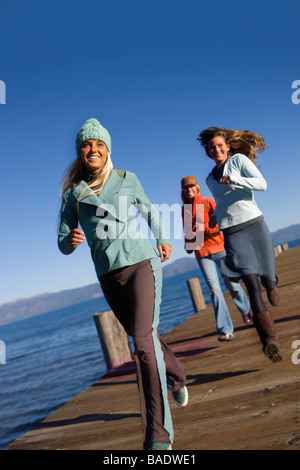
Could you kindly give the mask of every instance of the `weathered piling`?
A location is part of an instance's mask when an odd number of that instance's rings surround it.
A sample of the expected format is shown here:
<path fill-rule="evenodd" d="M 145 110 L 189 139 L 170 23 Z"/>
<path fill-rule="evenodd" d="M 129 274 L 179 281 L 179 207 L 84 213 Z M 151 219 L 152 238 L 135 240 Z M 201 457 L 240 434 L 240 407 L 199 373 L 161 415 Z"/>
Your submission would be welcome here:
<path fill-rule="evenodd" d="M 103 353 L 108 371 L 132 360 L 132 356 L 128 336 L 124 329 L 111 310 L 109 310 L 95 314 L 94 318 Z"/>
<path fill-rule="evenodd" d="M 206 308 L 206 305 L 201 287 L 198 276 L 196 277 L 191 279 L 187 280 L 188 287 L 189 289 L 193 304 L 195 312 L 197 312 Z"/>

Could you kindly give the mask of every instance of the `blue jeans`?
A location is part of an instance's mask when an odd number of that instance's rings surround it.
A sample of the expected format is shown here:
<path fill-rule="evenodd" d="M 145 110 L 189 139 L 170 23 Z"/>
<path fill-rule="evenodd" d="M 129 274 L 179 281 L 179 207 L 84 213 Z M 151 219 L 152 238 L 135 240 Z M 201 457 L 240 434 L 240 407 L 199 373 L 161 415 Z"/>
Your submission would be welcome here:
<path fill-rule="evenodd" d="M 198 263 L 204 277 L 210 290 L 210 293 L 214 310 L 218 334 L 225 332 L 228 333 L 233 333 L 233 329 L 234 329 L 231 317 L 223 295 L 218 276 L 217 266 L 220 267 L 220 260 L 227 255 L 225 251 L 208 255 L 207 257 L 197 258 Z M 239 282 L 232 282 L 225 276 L 223 276 L 224 281 L 238 309 L 242 315 L 248 314 L 250 310 L 250 304 L 246 295 Z"/>

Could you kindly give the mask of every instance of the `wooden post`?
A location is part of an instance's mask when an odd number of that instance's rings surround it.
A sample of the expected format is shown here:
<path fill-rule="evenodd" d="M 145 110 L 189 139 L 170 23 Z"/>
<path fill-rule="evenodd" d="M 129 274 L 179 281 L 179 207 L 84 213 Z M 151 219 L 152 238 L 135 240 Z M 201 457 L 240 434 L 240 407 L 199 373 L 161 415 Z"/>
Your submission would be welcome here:
<path fill-rule="evenodd" d="M 274 252 L 276 258 L 281 252 L 282 254 L 282 250 L 281 245 L 278 245 L 274 247 Z"/>
<path fill-rule="evenodd" d="M 206 304 L 204 298 L 201 287 L 198 277 L 187 280 L 188 287 L 192 298 L 194 309 L 196 313 L 201 310 L 202 310 L 206 308 Z"/>
<path fill-rule="evenodd" d="M 285 243 L 282 245 L 283 251 L 287 251 L 289 249 L 288 244 L 289 243 Z"/>
<path fill-rule="evenodd" d="M 132 360 L 132 355 L 127 334 L 124 329 L 111 310 L 108 310 L 94 315 L 94 319 L 98 333 L 101 345 L 108 370 L 112 369 Z"/>

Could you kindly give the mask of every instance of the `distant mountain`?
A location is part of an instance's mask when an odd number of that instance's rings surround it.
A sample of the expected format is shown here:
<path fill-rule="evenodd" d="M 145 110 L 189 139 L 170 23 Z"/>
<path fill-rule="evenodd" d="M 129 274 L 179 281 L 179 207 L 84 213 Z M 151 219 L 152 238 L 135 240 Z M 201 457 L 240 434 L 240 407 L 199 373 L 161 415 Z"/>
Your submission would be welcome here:
<path fill-rule="evenodd" d="M 12 322 L 33 316 L 45 313 L 72 305 L 103 296 L 99 283 L 98 282 L 90 285 L 78 288 L 66 290 L 54 293 L 46 293 L 28 298 L 19 299 L 0 305 L 0 326 Z"/>
<path fill-rule="evenodd" d="M 164 278 L 166 278 L 179 274 L 189 271 L 191 271 L 198 268 L 198 263 L 195 258 L 194 254 L 191 254 L 191 255 L 178 259 L 170 264 L 168 264 L 164 267 L 163 268 L 163 272 Z"/>
<path fill-rule="evenodd" d="M 97 282 L 83 287 L 71 289 L 53 293 L 46 293 L 27 298 L 17 299 L 11 302 L 0 305 L 0 326 L 9 323 L 66 307 L 96 298 L 102 297 L 103 295 L 99 282 Z M 189 257 L 185 257 L 177 260 L 163 268 L 163 272 L 165 278 L 196 269 L 198 265 L 193 254 Z"/>
<path fill-rule="evenodd" d="M 286 243 L 287 243 L 294 240 L 300 239 L 300 224 L 296 224 L 282 229 L 280 229 L 272 233 L 272 237 L 274 245 L 275 246 L 279 244 Z"/>
<path fill-rule="evenodd" d="M 0 305 L 0 326 L 12 322 L 33 316 L 45 313 L 96 298 L 103 296 L 98 282 L 84 287 L 66 290 L 54 293 L 46 293 L 36 296 L 28 298 L 15 300 L 15 301 Z M 167 278 L 179 274 L 197 269 L 198 265 L 194 255 L 188 255 L 162 267 L 164 278 Z M 274 246 L 292 241 L 300 238 L 300 224 L 296 224 L 283 229 L 278 230 L 272 234 Z"/>

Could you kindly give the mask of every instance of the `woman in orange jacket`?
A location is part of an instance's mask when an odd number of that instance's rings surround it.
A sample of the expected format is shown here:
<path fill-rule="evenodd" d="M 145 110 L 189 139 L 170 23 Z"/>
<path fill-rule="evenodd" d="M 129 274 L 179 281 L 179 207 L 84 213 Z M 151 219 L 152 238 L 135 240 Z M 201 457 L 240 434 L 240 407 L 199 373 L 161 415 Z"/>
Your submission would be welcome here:
<path fill-rule="evenodd" d="M 182 200 L 184 204 L 182 208 L 182 215 L 184 224 L 185 240 L 185 248 L 188 253 L 194 252 L 200 268 L 210 290 L 215 316 L 219 341 L 229 341 L 233 339 L 233 323 L 221 289 L 217 269 L 220 265 L 220 260 L 226 256 L 224 245 L 224 238 L 218 227 L 210 228 L 209 223 L 210 218 L 215 209 L 216 204 L 212 198 L 206 198 L 201 196 L 201 191 L 196 178 L 193 176 L 186 176 L 181 181 L 182 195 Z M 246 324 L 250 324 L 250 304 L 246 295 L 239 282 L 232 282 L 228 277 L 223 276 L 224 282 L 230 293 Z"/>

